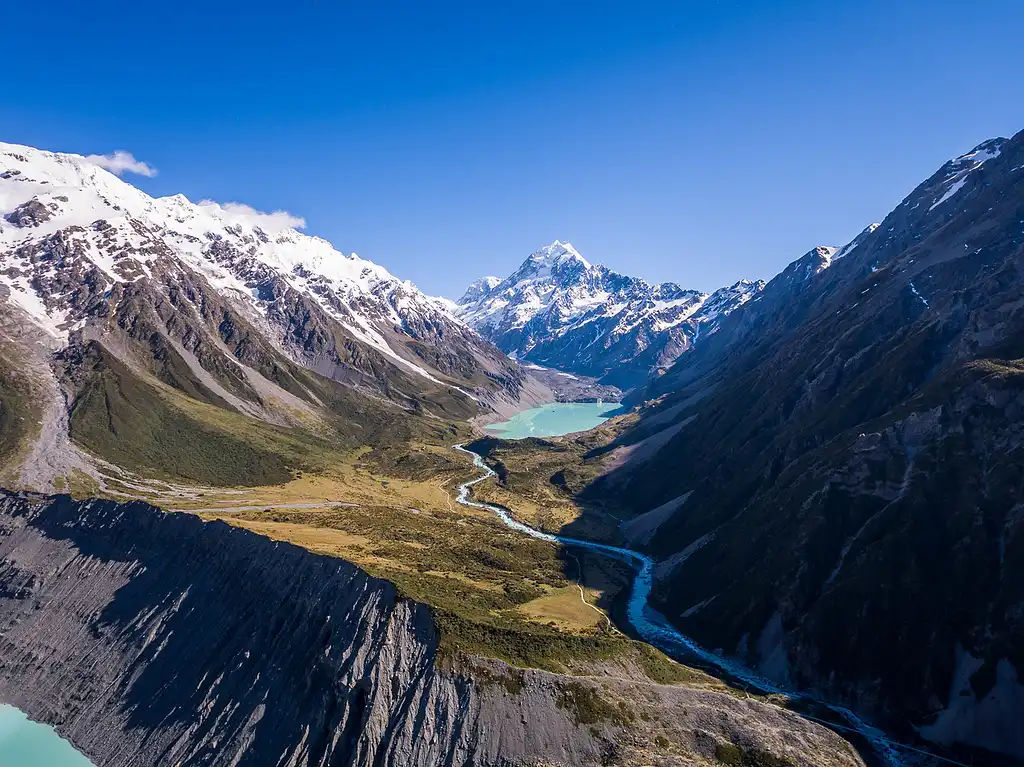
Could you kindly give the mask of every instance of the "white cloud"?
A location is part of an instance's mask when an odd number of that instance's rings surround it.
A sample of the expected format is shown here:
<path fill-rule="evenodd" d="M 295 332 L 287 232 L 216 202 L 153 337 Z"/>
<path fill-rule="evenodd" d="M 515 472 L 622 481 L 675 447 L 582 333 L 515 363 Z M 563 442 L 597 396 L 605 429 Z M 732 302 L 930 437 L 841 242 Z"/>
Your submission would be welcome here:
<path fill-rule="evenodd" d="M 220 203 L 210 200 L 202 200 L 198 205 L 217 210 L 222 218 L 254 226 L 270 231 L 277 231 L 287 228 L 300 229 L 306 226 L 305 219 L 283 210 L 279 210 L 269 213 L 259 211 L 246 204 L 236 202 Z"/>
<path fill-rule="evenodd" d="M 125 173 L 131 173 L 149 177 L 157 176 L 157 169 L 144 162 L 138 160 L 129 152 L 122 150 L 118 150 L 110 154 L 102 155 L 86 155 L 85 160 L 109 171 L 119 176 Z"/>

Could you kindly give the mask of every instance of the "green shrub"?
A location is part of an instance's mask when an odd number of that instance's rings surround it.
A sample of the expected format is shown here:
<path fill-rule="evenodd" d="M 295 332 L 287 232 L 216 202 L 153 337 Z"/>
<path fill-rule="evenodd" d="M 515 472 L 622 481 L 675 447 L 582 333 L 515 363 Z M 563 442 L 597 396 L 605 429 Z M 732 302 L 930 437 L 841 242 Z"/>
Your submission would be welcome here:
<path fill-rule="evenodd" d="M 558 697 L 555 703 L 561 708 L 569 710 L 577 725 L 594 725 L 606 722 L 611 722 L 622 727 L 632 721 L 632 716 L 625 711 L 605 701 L 595 687 L 577 682 L 564 682 L 559 685 Z"/>
<path fill-rule="evenodd" d="M 770 753 L 756 749 L 748 749 L 732 743 L 721 743 L 716 745 L 715 756 L 718 761 L 731 767 L 793 767 L 793 762 L 786 758 L 776 756 Z"/>

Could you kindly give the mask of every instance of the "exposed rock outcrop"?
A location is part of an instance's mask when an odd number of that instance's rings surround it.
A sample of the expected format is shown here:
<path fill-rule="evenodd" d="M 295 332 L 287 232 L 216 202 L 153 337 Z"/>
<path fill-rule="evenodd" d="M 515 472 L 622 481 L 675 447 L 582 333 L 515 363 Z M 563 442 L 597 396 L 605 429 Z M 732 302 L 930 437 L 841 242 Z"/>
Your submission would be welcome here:
<path fill-rule="evenodd" d="M 21 228 L 37 226 L 51 218 L 52 214 L 50 210 L 38 200 L 32 199 L 20 205 L 11 212 L 4 216 L 5 220 L 14 225 Z"/>

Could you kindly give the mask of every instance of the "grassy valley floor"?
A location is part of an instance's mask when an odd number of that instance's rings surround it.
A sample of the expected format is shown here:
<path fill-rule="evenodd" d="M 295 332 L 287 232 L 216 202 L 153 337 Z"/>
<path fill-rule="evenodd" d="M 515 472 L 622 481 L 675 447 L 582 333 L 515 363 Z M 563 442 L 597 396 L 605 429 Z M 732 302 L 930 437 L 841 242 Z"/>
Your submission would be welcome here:
<path fill-rule="evenodd" d="M 357 459 L 329 475 L 305 476 L 289 483 L 242 493 L 209 493 L 173 508 L 194 510 L 207 520 L 216 519 L 320 553 L 338 556 L 396 584 L 403 593 L 434 608 L 447 652 L 496 657 L 512 664 L 560 672 L 587 671 L 594 661 L 639 665 L 657 680 L 691 680 L 700 676 L 619 633 L 612 625 L 606 610 L 629 583 L 629 573 L 609 563 L 589 560 L 581 575 L 581 561 L 562 548 L 515 533 L 486 511 L 471 509 L 454 502 L 458 484 L 471 475 L 472 468 L 448 448 L 422 445 L 413 448 L 421 477 L 381 476 L 378 468 Z"/>
<path fill-rule="evenodd" d="M 567 673 L 592 673 L 596 665 L 662 682 L 685 681 L 718 687 L 720 682 L 674 662 L 644 644 L 632 641 L 613 627 L 608 611 L 631 582 L 628 568 L 600 557 L 579 557 L 561 547 L 513 532 L 488 512 L 456 504 L 457 486 L 475 472 L 468 460 L 445 445 L 418 443 L 373 451 L 367 448 L 337 454 L 329 467 L 298 473 L 289 482 L 255 487 L 203 487 L 161 480 L 104 477 L 102 489 L 86 476 L 68 477 L 68 491 L 77 496 L 107 495 L 118 499 L 139 498 L 172 512 L 196 514 L 207 520 L 218 520 L 322 554 L 341 557 L 394 584 L 407 596 L 432 606 L 441 629 L 443 649 L 452 657 L 462 654 L 494 657 L 514 665 Z M 541 508 L 537 501 L 513 497 L 492 481 L 475 487 L 482 497 L 501 496 L 535 522 Z M 571 507 L 554 505 L 568 522 Z"/>

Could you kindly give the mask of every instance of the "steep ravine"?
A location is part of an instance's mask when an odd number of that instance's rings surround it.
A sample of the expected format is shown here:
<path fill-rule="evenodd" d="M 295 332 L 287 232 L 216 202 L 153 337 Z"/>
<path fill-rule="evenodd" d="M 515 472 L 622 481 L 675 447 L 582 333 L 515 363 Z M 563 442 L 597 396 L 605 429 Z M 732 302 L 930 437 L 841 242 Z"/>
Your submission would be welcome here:
<path fill-rule="evenodd" d="M 53 726 L 100 767 L 148 765 L 357 765 L 716 764 L 724 746 L 786 757 L 779 765 L 859 765 L 841 738 L 780 709 L 708 689 L 660 686 L 606 676 L 599 685 L 538 671 L 514 670 L 492 661 L 439 663 L 437 633 L 428 607 L 401 597 L 391 584 L 369 576 L 347 562 L 185 514 L 166 514 L 148 504 L 0 494 L 0 699 Z M 584 686 L 611 701 L 633 701 L 633 712 L 649 705 L 658 717 L 629 724 L 593 716 L 578 704 Z"/>

